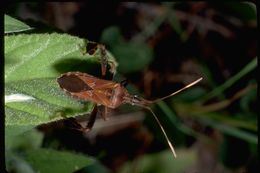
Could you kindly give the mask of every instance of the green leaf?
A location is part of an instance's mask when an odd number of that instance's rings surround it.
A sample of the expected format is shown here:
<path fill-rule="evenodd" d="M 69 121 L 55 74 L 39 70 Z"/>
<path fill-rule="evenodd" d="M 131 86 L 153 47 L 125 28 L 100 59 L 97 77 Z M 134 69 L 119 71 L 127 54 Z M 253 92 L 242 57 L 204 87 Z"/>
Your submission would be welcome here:
<path fill-rule="evenodd" d="M 7 83 L 6 86 L 5 94 L 7 98 L 12 97 L 18 97 L 14 93 L 22 94 L 23 97 L 28 96 L 32 99 L 28 100 L 22 101 L 15 101 L 6 103 L 6 126 L 10 125 L 37 125 L 54 121 L 61 119 L 65 117 L 69 117 L 78 115 L 82 113 L 89 113 L 93 108 L 93 104 L 88 102 L 86 103 L 81 102 L 66 95 L 64 93 L 57 84 L 55 79 L 41 78 L 43 79 L 38 79 L 22 81 L 12 82 Z"/>
<path fill-rule="evenodd" d="M 5 34 L 9 33 L 20 32 L 29 30 L 34 29 L 24 23 L 16 19 L 9 16 L 10 15 L 5 15 L 4 18 L 4 32 Z"/>
<path fill-rule="evenodd" d="M 195 150 L 186 150 L 180 149 L 182 150 L 177 150 L 178 155 L 177 159 L 174 158 L 171 151 L 168 150 L 160 153 L 146 155 L 139 158 L 138 161 L 132 163 L 130 162 L 127 163 L 120 168 L 119 173 L 137 172 L 150 173 L 155 173 L 153 172 L 160 173 L 168 173 L 170 172 L 179 173 L 188 171 L 188 168 L 192 166 L 196 162 L 197 158 L 196 157 Z"/>
<path fill-rule="evenodd" d="M 35 172 L 29 163 L 24 160 L 23 158 L 16 154 L 12 152 L 6 152 L 5 158 L 6 160 L 6 168 L 8 172 L 23 173 L 35 173 Z"/>
<path fill-rule="evenodd" d="M 76 70 L 78 66 L 84 62 L 90 58 L 98 58 L 87 54 L 83 56 L 84 52 L 82 50 L 86 47 L 85 40 L 65 34 L 60 34 L 54 33 L 52 34 L 32 34 L 28 35 L 24 34 L 8 36 L 5 36 L 5 82 L 8 82 L 20 80 L 24 80 L 40 78 L 48 78 L 53 77 L 55 78 L 64 72 L 74 69 Z"/>
<path fill-rule="evenodd" d="M 254 110 L 250 110 L 250 104 L 251 104 L 257 100 L 257 88 L 256 88 L 251 90 L 247 93 L 249 94 L 244 95 L 241 99 L 240 102 L 240 106 L 243 111 L 250 112 Z M 255 82 L 257 81 L 254 80 L 250 81 L 250 83 L 257 83 Z"/>
<path fill-rule="evenodd" d="M 230 14 L 236 17 L 237 16 L 240 20 L 245 21 L 256 20 L 257 16 L 257 13 L 256 4 L 253 4 L 255 3 L 249 1 L 247 2 L 235 2 L 229 1 L 231 2 L 226 2 L 219 4 L 219 8 L 226 11 L 222 11 L 230 15 Z"/>
<path fill-rule="evenodd" d="M 19 154 L 21 151 L 39 148 L 42 145 L 43 135 L 42 133 L 34 129 L 24 133 L 21 135 L 13 136 L 9 135 L 5 135 L 5 149 L 6 167 L 9 172 L 14 172 L 21 173 L 25 172 L 32 173 L 34 172 L 30 164 L 23 159 Z"/>
<path fill-rule="evenodd" d="M 28 131 L 20 135 L 14 136 L 10 136 L 5 135 L 5 143 L 6 149 L 7 151 L 22 150 L 27 150 L 39 148 L 42 144 L 43 136 L 43 134 L 35 129 Z"/>
<path fill-rule="evenodd" d="M 244 76 L 253 70 L 257 67 L 257 59 L 256 57 L 251 61 L 242 69 L 236 74 L 233 76 L 231 78 L 221 85 L 217 87 L 213 90 L 207 94 L 199 101 L 204 102 L 205 102 L 210 99 L 217 96 L 222 94 L 224 91 L 230 87 Z"/>
<path fill-rule="evenodd" d="M 93 164 L 89 165 L 82 169 L 82 172 L 88 173 L 92 173 L 96 172 L 101 173 L 111 173 L 111 171 L 101 163 L 97 161 L 96 160 Z"/>
<path fill-rule="evenodd" d="M 63 151 L 57 151 L 49 149 L 32 149 L 34 150 L 29 150 L 24 153 L 24 157 L 27 162 L 29 162 L 32 167 L 35 171 L 35 172 L 48 173 L 54 172 L 59 173 L 71 173 L 76 171 L 88 165 L 93 164 L 94 160 L 90 158 L 79 154 L 75 154 Z"/>
<path fill-rule="evenodd" d="M 65 34 L 60 34 L 54 33 L 52 34 L 22 34 L 9 36 L 5 36 L 5 118 L 5 122 L 8 132 L 15 133 L 14 129 L 22 129 L 21 133 L 35 126 L 68 117 L 76 116 L 80 114 L 86 114 L 91 112 L 93 108 L 93 103 L 80 101 L 66 95 L 59 87 L 55 79 L 61 74 L 70 71 L 79 71 L 91 73 L 94 71 L 100 71 L 99 54 L 90 55 L 85 53 L 87 41 L 83 39 Z M 108 53 L 109 62 L 115 62 L 111 54 Z"/>
<path fill-rule="evenodd" d="M 123 37 L 118 27 L 114 26 L 113 26 L 106 28 L 102 33 L 101 38 L 101 42 L 112 47 L 115 45 L 123 42 Z"/>
<path fill-rule="evenodd" d="M 141 43 L 133 42 L 128 42 L 130 43 L 125 43 L 119 44 L 113 47 L 112 50 L 112 51 L 115 56 L 117 60 L 119 65 L 117 70 L 123 73 L 131 73 L 136 72 L 142 70 L 149 65 L 153 58 L 153 53 L 152 49 L 145 44 Z"/>
<path fill-rule="evenodd" d="M 231 136 L 233 136 L 237 138 L 241 139 L 250 143 L 257 144 L 258 142 L 258 140 L 257 135 L 253 134 L 243 130 L 227 125 L 220 123 L 217 122 L 208 118 L 205 117 L 200 119 L 201 122 L 221 131 L 222 132 Z"/>

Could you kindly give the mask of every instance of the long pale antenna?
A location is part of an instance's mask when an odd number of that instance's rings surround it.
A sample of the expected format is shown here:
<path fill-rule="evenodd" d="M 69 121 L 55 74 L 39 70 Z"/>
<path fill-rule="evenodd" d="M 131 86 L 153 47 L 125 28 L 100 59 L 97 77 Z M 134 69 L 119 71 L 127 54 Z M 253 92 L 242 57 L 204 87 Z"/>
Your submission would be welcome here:
<path fill-rule="evenodd" d="M 158 101 L 163 100 L 177 94 L 186 89 L 196 84 L 202 80 L 203 78 L 202 77 L 193 82 L 178 90 L 169 95 L 166 96 L 152 101 L 153 103 Z"/>
<path fill-rule="evenodd" d="M 164 135 L 171 150 L 175 158 L 177 157 L 177 155 L 172 144 L 169 139 L 164 129 L 156 115 L 152 110 L 150 107 L 148 107 L 144 106 L 144 108 L 148 109 L 152 114 L 157 122 L 162 131 Z"/>
<path fill-rule="evenodd" d="M 171 94 L 161 98 L 151 101 L 152 100 L 147 100 L 137 96 L 138 95 L 131 96 L 133 95 L 127 95 L 124 99 L 125 102 L 130 104 L 139 106 L 145 108 L 151 112 L 157 122 L 163 133 L 172 152 L 175 158 L 177 157 L 177 155 L 172 144 L 169 139 L 164 129 L 156 115 L 149 106 L 150 105 L 158 101 L 163 100 L 167 98 L 177 94 L 182 91 L 196 84 L 202 80 L 202 78 L 200 78 L 182 88 Z"/>

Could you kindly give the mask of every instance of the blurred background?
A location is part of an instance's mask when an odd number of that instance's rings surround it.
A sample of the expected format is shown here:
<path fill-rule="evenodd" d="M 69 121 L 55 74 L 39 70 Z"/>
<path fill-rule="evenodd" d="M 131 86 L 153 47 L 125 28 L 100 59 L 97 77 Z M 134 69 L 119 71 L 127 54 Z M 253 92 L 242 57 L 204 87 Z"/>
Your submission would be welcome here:
<path fill-rule="evenodd" d="M 7 6 L 6 13 L 30 24 L 37 29 L 46 26 L 93 41 L 103 43 L 106 47 L 115 57 L 119 65 L 114 81 L 120 81 L 127 78 L 129 93 L 140 95 L 148 99 L 154 99 L 165 96 L 175 91 L 197 79 L 203 77 L 203 81 L 191 88 L 173 97 L 157 103 L 153 106 L 153 110 L 160 120 L 176 150 L 178 157 L 174 158 L 160 129 L 149 112 L 130 105 L 125 105 L 115 110 L 110 110 L 108 122 L 98 119 L 92 131 L 86 134 L 67 128 L 70 122 L 64 121 L 60 126 L 54 125 L 39 127 L 40 131 L 44 133 L 43 147 L 80 152 L 92 156 L 99 161 L 98 164 L 86 167 L 78 172 L 110 172 L 125 173 L 129 172 L 158 173 L 168 172 L 203 173 L 251 173 L 257 171 L 258 165 L 257 145 L 258 141 L 257 134 L 258 130 L 257 115 L 257 93 L 256 70 L 257 65 L 256 14 L 256 7 L 253 3 L 243 2 L 209 3 L 205 2 L 166 3 L 148 3 L 126 2 L 120 3 L 88 1 L 84 2 L 60 2 L 14 3 Z"/>

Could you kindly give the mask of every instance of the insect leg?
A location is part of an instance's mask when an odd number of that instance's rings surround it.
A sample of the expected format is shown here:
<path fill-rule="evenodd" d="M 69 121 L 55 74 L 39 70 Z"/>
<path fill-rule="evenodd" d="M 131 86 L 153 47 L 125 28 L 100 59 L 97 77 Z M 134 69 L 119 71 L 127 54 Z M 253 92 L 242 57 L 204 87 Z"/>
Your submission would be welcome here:
<path fill-rule="evenodd" d="M 108 62 L 110 66 L 110 70 L 109 70 L 112 74 L 113 76 L 113 78 L 116 72 L 116 66 L 115 62 L 111 61 L 108 60 Z"/>
<path fill-rule="evenodd" d="M 67 118 L 64 122 L 66 127 L 68 127 L 70 129 L 79 130 L 77 131 L 82 131 L 83 128 L 81 124 L 77 122 L 79 121 L 76 120 L 76 118 L 70 117 L 71 118 Z"/>
<path fill-rule="evenodd" d="M 87 49 L 87 53 L 91 55 L 95 54 L 98 48 L 100 52 L 100 58 L 101 68 L 102 76 L 105 76 L 106 75 L 106 71 L 108 62 L 107 52 L 105 46 L 102 44 L 101 44 L 94 42 L 88 41 L 86 48 Z"/>
<path fill-rule="evenodd" d="M 100 59 L 101 63 L 101 68 L 102 76 L 105 76 L 106 75 L 106 71 L 108 62 L 108 58 L 106 49 L 104 45 L 103 44 L 99 44 L 99 47 L 101 55 Z"/>
<path fill-rule="evenodd" d="M 91 130 L 95 122 L 98 111 L 97 113 L 97 106 L 96 104 L 92 112 L 91 113 L 87 124 L 86 127 L 84 127 L 77 121 L 80 121 L 75 118 L 72 118 L 72 117 L 66 120 L 70 123 L 67 124 L 69 124 L 69 128 L 72 129 L 77 130 L 83 132 L 87 132 Z M 81 115 L 81 117 L 86 116 L 85 114 L 83 115 Z"/>
<path fill-rule="evenodd" d="M 86 127 L 84 127 L 77 121 L 81 121 L 78 119 L 78 120 L 75 118 L 71 117 L 67 119 L 68 125 L 65 126 L 67 126 L 71 129 L 77 130 L 83 132 L 87 132 L 91 130 L 95 122 L 97 114 L 97 107 L 96 104 L 92 112 L 91 113 L 87 124 Z M 81 117 L 86 116 L 86 114 L 82 115 L 81 116 Z"/>
<path fill-rule="evenodd" d="M 107 66 L 108 62 L 110 66 L 110 72 L 111 72 L 113 76 L 113 78 L 116 72 L 116 65 L 112 60 L 111 62 L 108 58 L 107 51 L 104 45 L 103 44 L 99 44 L 98 46 L 100 50 L 101 57 L 100 58 L 101 66 L 102 76 L 105 76 L 106 74 Z"/>
<path fill-rule="evenodd" d="M 106 116 L 107 116 L 108 109 L 109 108 L 103 105 L 99 105 L 98 108 L 98 115 L 99 113 L 101 117 L 105 120 L 107 120 Z"/>
<path fill-rule="evenodd" d="M 91 130 L 95 122 L 97 114 L 97 105 L 95 105 L 95 106 L 92 112 L 91 112 L 89 120 L 87 126 L 84 128 L 82 129 L 86 132 L 87 132 Z"/>
<path fill-rule="evenodd" d="M 113 77 L 116 72 L 116 65 L 112 60 L 111 62 L 108 58 L 107 51 L 104 45 L 102 44 L 101 44 L 94 42 L 88 41 L 87 43 L 86 50 L 87 48 L 87 53 L 90 55 L 94 55 L 96 53 L 97 49 L 99 49 L 100 57 L 101 68 L 102 76 L 104 77 L 106 74 L 107 66 L 108 62 L 110 66 L 110 71 L 113 75 Z"/>

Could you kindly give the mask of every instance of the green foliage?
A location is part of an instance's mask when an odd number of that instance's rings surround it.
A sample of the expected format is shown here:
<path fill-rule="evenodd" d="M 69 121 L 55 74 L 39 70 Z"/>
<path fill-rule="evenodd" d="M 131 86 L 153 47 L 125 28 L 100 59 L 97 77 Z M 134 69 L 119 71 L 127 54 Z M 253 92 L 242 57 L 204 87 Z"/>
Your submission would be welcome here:
<path fill-rule="evenodd" d="M 53 34 L 22 34 L 9 36 L 5 36 L 5 79 L 6 125 L 37 125 L 57 120 L 66 117 L 78 115 L 80 113 L 87 113 L 91 111 L 93 107 L 93 103 L 83 103 L 77 100 L 72 99 L 64 94 L 59 88 L 56 79 L 62 72 L 60 69 L 62 65 L 67 66 L 63 69 L 71 68 L 71 64 L 62 63 L 72 59 L 76 61 L 97 57 L 83 56 L 80 50 L 84 46 L 84 40 L 64 34 Z"/>
<path fill-rule="evenodd" d="M 49 172 L 54 172 L 71 173 L 76 171 L 88 165 L 92 164 L 95 161 L 91 159 L 77 153 L 74 154 L 69 152 L 52 150 L 50 149 L 44 149 L 43 148 L 39 149 L 29 150 L 24 153 L 24 157 L 25 157 L 27 162 L 30 163 L 36 172 L 48 173 Z"/>
<path fill-rule="evenodd" d="M 106 44 L 112 46 L 116 44 L 118 44 L 123 41 L 123 38 L 120 31 L 118 27 L 114 26 L 112 26 L 110 27 L 105 29 L 102 33 L 101 37 L 101 41 Z"/>
<path fill-rule="evenodd" d="M 235 75 L 231 78 L 228 80 L 223 84 L 217 87 L 206 95 L 202 99 L 201 101 L 205 102 L 211 98 L 221 95 L 224 91 L 225 90 L 230 87 L 236 82 L 244 76 L 255 69 L 257 66 L 257 59 L 256 57 L 242 69 Z"/>
<path fill-rule="evenodd" d="M 8 15 L 4 15 L 4 32 L 5 34 L 10 33 L 25 31 L 33 29 L 34 28 L 32 28 L 26 24 Z"/>
<path fill-rule="evenodd" d="M 93 103 L 80 101 L 67 96 L 59 87 L 56 78 L 62 73 L 70 71 L 79 71 L 93 73 L 93 71 L 100 71 L 99 60 L 99 54 L 90 55 L 86 53 L 87 40 L 65 34 L 51 33 L 53 34 L 34 34 L 18 33 L 20 34 L 6 35 L 4 38 L 5 46 L 5 123 L 6 129 L 5 134 L 7 167 L 10 171 L 21 172 L 66 172 L 70 173 L 92 163 L 93 159 L 73 153 L 40 148 L 42 141 L 42 134 L 34 131 L 29 130 L 39 125 L 55 121 L 61 119 L 91 112 L 93 108 Z M 5 33 L 24 31 L 31 28 L 23 23 L 8 16 L 5 16 Z M 116 63 L 110 53 L 107 54 L 110 62 Z"/>
<path fill-rule="evenodd" d="M 250 110 L 250 104 L 257 100 L 257 88 L 250 90 L 247 95 L 243 96 L 240 101 L 240 106 L 243 111 L 247 112 L 251 112 L 253 110 Z M 250 83 L 257 83 L 255 82 L 257 81 L 254 80 L 250 81 Z"/>
<path fill-rule="evenodd" d="M 94 172 L 103 173 L 110 173 L 112 172 L 101 163 L 97 161 L 96 162 L 92 163 L 94 164 L 88 165 L 82 169 L 82 172 L 89 173 L 96 173 Z"/>
<path fill-rule="evenodd" d="M 89 56 L 83 56 L 83 53 L 81 51 L 86 45 L 84 40 L 82 39 L 65 34 L 60 34 L 55 33 L 51 34 L 24 34 L 5 36 L 5 81 L 10 82 L 24 80 L 36 79 L 47 78 L 54 78 L 58 76 L 61 72 L 59 66 L 63 62 L 65 62 L 69 60 L 74 61 L 85 60 L 88 58 L 94 58 Z M 71 64 L 67 64 L 71 68 Z"/>
<path fill-rule="evenodd" d="M 94 159 L 92 159 L 89 157 L 84 156 L 77 153 L 73 153 L 62 151 L 58 151 L 49 149 L 37 148 L 39 149 L 35 149 L 27 150 L 21 153 L 22 157 L 14 156 L 10 156 L 9 155 L 7 164 L 9 164 L 8 169 L 9 170 L 18 170 L 16 171 L 21 172 L 24 170 L 28 171 L 29 170 L 32 172 L 41 172 L 43 173 L 56 172 L 71 173 L 83 168 L 84 167 L 90 165 L 94 163 Z"/>
<path fill-rule="evenodd" d="M 5 140 L 6 150 L 10 151 L 13 150 L 25 150 L 36 149 L 40 147 L 42 143 L 43 138 L 43 134 L 35 130 L 30 130 L 20 135 L 14 136 L 8 135 L 10 136 L 5 136 Z"/>
<path fill-rule="evenodd" d="M 59 88 L 56 79 L 60 74 L 68 71 L 72 71 L 76 68 L 78 64 L 84 65 L 88 63 L 92 66 L 93 61 L 98 63 L 99 59 L 96 55 L 92 56 L 83 53 L 87 43 L 85 40 L 65 34 L 59 34 L 55 33 L 51 34 L 29 34 L 7 35 L 5 37 L 5 96 L 6 110 L 6 126 L 21 126 L 21 128 L 25 129 L 41 124 L 46 123 L 67 117 L 75 116 L 81 113 L 89 113 L 93 108 L 93 103 L 84 103 L 66 96 Z M 110 61 L 114 61 L 112 57 L 109 55 Z"/>
<path fill-rule="evenodd" d="M 139 158 L 138 162 L 134 163 L 129 162 L 122 167 L 119 172 L 120 173 L 134 172 L 134 171 L 138 172 L 149 173 L 155 173 L 153 172 L 160 173 L 168 173 L 170 172 L 179 173 L 187 171 L 187 167 L 188 168 L 194 164 L 195 164 L 196 160 L 196 156 L 194 151 L 192 150 L 177 150 L 178 155 L 178 159 L 173 159 L 173 156 L 171 151 L 168 150 L 166 151 L 155 154 L 150 154 Z"/>
<path fill-rule="evenodd" d="M 150 48 L 146 45 L 142 43 L 122 43 L 124 44 L 120 44 L 113 47 L 112 50 L 113 54 L 117 57 L 118 64 L 119 62 L 118 71 L 119 71 L 123 73 L 130 73 L 140 71 L 142 70 L 149 65 L 152 59 L 153 55 L 151 48 Z"/>
<path fill-rule="evenodd" d="M 245 21 L 255 20 L 257 15 L 256 4 L 252 3 L 254 2 L 243 2 L 239 3 L 235 2 L 226 2 L 221 4 L 220 8 L 228 10 L 225 12 L 228 13 L 239 16 L 239 18 Z"/>
<path fill-rule="evenodd" d="M 75 153 L 71 153 L 64 151 L 58 151 L 47 149 L 40 148 L 43 138 L 43 134 L 35 130 L 30 131 L 26 132 L 21 135 L 13 136 L 6 136 L 6 148 L 7 168 L 10 172 L 12 170 L 18 172 L 26 171 L 27 172 L 40 172 L 44 173 L 53 172 L 65 172 L 69 173 L 73 172 L 93 163 L 95 161 L 88 157 Z"/>
<path fill-rule="evenodd" d="M 93 103 L 84 103 L 74 99 L 72 99 L 68 96 L 64 94 L 57 84 L 54 78 L 41 78 L 40 79 L 26 80 L 11 82 L 6 83 L 5 96 L 6 94 L 6 116 L 5 123 L 7 127 L 22 126 L 26 126 L 30 125 L 35 126 L 53 121 L 64 118 L 78 115 L 82 113 L 87 113 L 91 111 L 93 107 Z M 9 97 L 15 97 L 19 98 L 16 94 L 23 94 L 22 96 L 30 97 L 32 98 L 27 100 L 21 101 L 14 101 Z M 10 102 L 7 101 L 10 100 Z"/>

